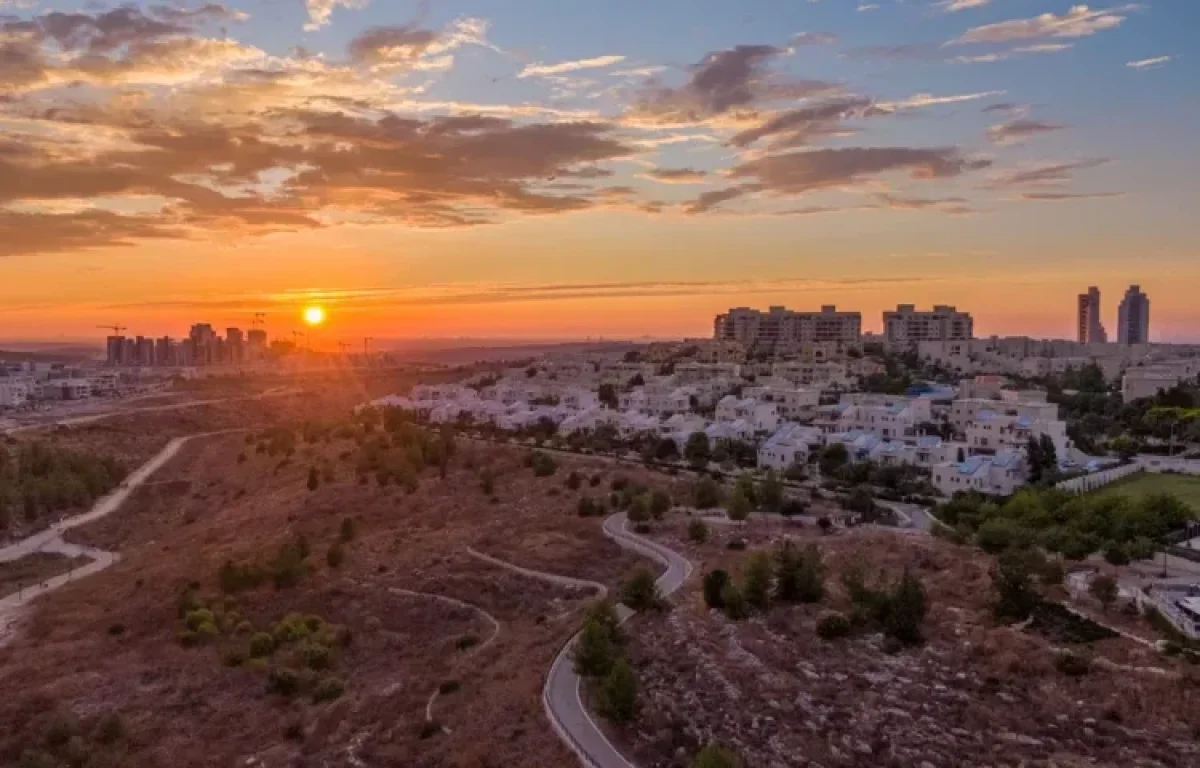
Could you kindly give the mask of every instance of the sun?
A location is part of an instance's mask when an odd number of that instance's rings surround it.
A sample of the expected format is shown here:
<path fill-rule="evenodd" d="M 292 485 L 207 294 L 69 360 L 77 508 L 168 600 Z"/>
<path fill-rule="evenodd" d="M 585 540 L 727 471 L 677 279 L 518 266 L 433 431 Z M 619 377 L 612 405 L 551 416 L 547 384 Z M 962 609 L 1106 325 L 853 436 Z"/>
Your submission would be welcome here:
<path fill-rule="evenodd" d="M 326 312 L 321 306 L 310 306 L 305 309 L 303 314 L 305 322 L 311 326 L 319 326 L 326 320 Z"/>

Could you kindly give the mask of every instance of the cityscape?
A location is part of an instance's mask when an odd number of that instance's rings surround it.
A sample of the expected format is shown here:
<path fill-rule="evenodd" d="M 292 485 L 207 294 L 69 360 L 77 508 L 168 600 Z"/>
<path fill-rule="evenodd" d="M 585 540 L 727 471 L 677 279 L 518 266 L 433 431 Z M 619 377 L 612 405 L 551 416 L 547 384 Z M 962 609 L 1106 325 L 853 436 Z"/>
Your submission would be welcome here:
<path fill-rule="evenodd" d="M 0 692 L 0 768 L 1085 768 L 1196 768 L 1200 756 L 1200 242 L 1188 202 L 1200 199 L 1199 3 L 1154 1 L 1096 6 L 1058 0 L 658 0 L 648 3 L 452 0 L 0 0 Z"/>

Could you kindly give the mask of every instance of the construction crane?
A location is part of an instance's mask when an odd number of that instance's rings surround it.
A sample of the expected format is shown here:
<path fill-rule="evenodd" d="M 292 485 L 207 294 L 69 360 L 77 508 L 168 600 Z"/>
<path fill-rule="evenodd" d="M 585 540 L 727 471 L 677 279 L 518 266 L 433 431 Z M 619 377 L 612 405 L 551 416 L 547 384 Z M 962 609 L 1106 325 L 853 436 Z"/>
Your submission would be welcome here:
<path fill-rule="evenodd" d="M 97 328 L 111 330 L 114 336 L 120 336 L 122 331 L 128 330 L 126 326 L 114 325 L 109 326 L 107 325 L 98 325 Z"/>
<path fill-rule="evenodd" d="M 300 344 L 300 338 L 306 338 L 307 334 L 301 331 L 295 330 L 291 332 L 294 338 L 294 344 L 297 349 L 302 348 Z"/>
<path fill-rule="evenodd" d="M 261 326 L 265 324 L 265 319 L 266 315 L 262 312 L 257 312 L 253 314 L 252 327 L 257 327 Z"/>
<path fill-rule="evenodd" d="M 363 339 L 364 357 L 369 357 L 370 353 L 370 343 L 374 341 L 374 337 L 367 337 Z"/>
<path fill-rule="evenodd" d="M 344 342 L 338 342 L 338 346 L 343 356 L 345 356 L 348 349 L 350 349 L 352 345 L 348 343 Z"/>

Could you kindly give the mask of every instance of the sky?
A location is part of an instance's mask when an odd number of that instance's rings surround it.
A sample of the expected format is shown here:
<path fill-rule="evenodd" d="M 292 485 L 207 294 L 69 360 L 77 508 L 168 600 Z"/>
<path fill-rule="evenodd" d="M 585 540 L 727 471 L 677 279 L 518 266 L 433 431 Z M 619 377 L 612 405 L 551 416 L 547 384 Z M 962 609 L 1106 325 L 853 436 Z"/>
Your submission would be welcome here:
<path fill-rule="evenodd" d="M 376 337 L 661 338 L 710 335 L 713 315 L 732 306 L 856 309 L 870 331 L 895 304 L 952 304 L 974 315 L 977 335 L 1072 336 L 1076 296 L 1092 284 L 1102 289 L 1104 321 L 1114 333 L 1119 296 L 1135 282 L 1151 297 L 1154 341 L 1200 341 L 1200 240 L 1195 222 L 1200 191 L 1200 1 L 1174 0 L 1086 5 L 1056 0 L 606 0 L 239 0 L 108 4 L 85 0 L 0 0 L 0 339 L 77 340 L 102 337 L 101 325 L 124 325 L 130 334 L 182 335 L 193 321 L 248 328 L 255 312 L 266 312 L 268 332 L 286 337 L 313 303 L 329 312 L 317 343 Z"/>

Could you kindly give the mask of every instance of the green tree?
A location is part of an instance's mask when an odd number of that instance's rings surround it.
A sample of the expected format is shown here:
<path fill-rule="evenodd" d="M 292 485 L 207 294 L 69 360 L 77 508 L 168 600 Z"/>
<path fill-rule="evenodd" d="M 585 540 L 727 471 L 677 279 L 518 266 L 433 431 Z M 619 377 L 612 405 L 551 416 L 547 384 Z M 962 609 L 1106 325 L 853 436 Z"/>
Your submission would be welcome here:
<path fill-rule="evenodd" d="M 638 700 L 637 681 L 633 670 L 627 660 L 620 658 L 613 666 L 603 681 L 599 693 L 598 710 L 605 718 L 615 723 L 628 723 L 636 718 L 638 710 Z"/>
<path fill-rule="evenodd" d="M 692 768 L 743 768 L 744 764 L 741 758 L 733 751 L 716 744 L 709 744 L 697 753 L 692 762 Z"/>
<path fill-rule="evenodd" d="M 768 468 L 758 488 L 758 496 L 759 502 L 763 509 L 769 512 L 779 512 L 783 502 L 783 486 L 773 468 Z"/>
<path fill-rule="evenodd" d="M 781 602 L 794 603 L 798 602 L 809 603 L 820 602 L 824 595 L 824 581 L 825 569 L 819 549 L 811 544 L 799 551 L 789 542 L 784 542 L 775 553 L 775 569 L 776 577 L 775 598 Z"/>
<path fill-rule="evenodd" d="M 749 516 L 752 510 L 752 502 L 746 497 L 741 488 L 735 487 L 726 506 L 726 509 L 729 519 L 738 522 L 745 521 Z"/>
<path fill-rule="evenodd" d="M 611 383 L 602 383 L 598 389 L 598 398 L 601 403 L 611 409 L 616 410 L 619 406 L 619 397 L 615 386 Z"/>
<path fill-rule="evenodd" d="M 671 508 L 672 502 L 670 495 L 661 490 L 656 490 L 651 494 L 650 505 L 650 511 L 655 520 L 661 520 Z"/>
<path fill-rule="evenodd" d="M 754 609 L 765 612 L 769 609 L 771 593 L 772 573 L 772 564 L 770 556 L 765 552 L 755 552 L 748 558 L 742 589 L 747 603 Z"/>
<path fill-rule="evenodd" d="M 713 508 L 720 504 L 720 489 L 712 478 L 707 477 L 703 477 L 696 484 L 694 490 L 694 503 L 697 509 L 705 510 Z"/>
<path fill-rule="evenodd" d="M 704 576 L 702 584 L 705 604 L 710 608 L 721 609 L 724 605 L 723 601 L 724 589 L 730 582 L 730 578 L 727 572 L 721 569 L 715 569 Z"/>
<path fill-rule="evenodd" d="M 582 632 L 573 652 L 573 664 L 576 674 L 587 677 L 603 677 L 610 672 L 618 656 L 617 646 L 612 637 L 612 630 L 601 620 L 593 617 L 585 620 Z"/>
<path fill-rule="evenodd" d="M 709 532 L 708 527 L 702 520 L 694 519 L 688 524 L 688 535 L 690 540 L 696 543 L 703 543 L 707 541 Z"/>
<path fill-rule="evenodd" d="M 1104 574 L 1098 574 L 1093 577 L 1089 586 L 1089 594 L 1100 602 L 1106 611 L 1116 600 L 1119 594 L 1119 589 L 1117 581 L 1111 576 Z"/>
<path fill-rule="evenodd" d="M 636 524 L 641 524 L 646 523 L 651 519 L 650 504 L 650 500 L 646 494 L 640 494 L 633 498 L 629 507 L 627 515 L 629 520 Z"/>
<path fill-rule="evenodd" d="M 885 634 L 907 645 L 920 643 L 922 639 L 921 626 L 925 618 L 928 607 L 926 594 L 921 582 L 906 569 L 900 581 L 895 587 L 890 595 L 889 606 L 884 624 Z"/>
<path fill-rule="evenodd" d="M 1108 449 L 1116 454 L 1124 461 L 1129 461 L 1138 455 L 1143 448 L 1142 443 L 1136 439 L 1128 435 L 1121 435 L 1109 441 L 1108 445 Z"/>
<path fill-rule="evenodd" d="M 1000 620 L 1013 621 L 1024 621 L 1040 603 L 1042 599 L 1035 586 L 1032 577 L 1034 571 L 1032 554 L 1027 551 L 1017 550 L 1009 550 L 1000 555 L 992 571 L 993 585 L 997 594 L 997 599 L 993 606 L 994 615 Z"/>
<path fill-rule="evenodd" d="M 731 579 L 721 590 L 721 607 L 727 617 L 731 620 L 736 621 L 747 618 L 750 613 L 750 607 L 743 592 Z"/>
<path fill-rule="evenodd" d="M 707 434 L 701 431 L 696 431 L 689 436 L 684 449 L 684 457 L 692 467 L 699 469 L 707 466 L 711 456 L 710 442 Z"/>
<path fill-rule="evenodd" d="M 354 520 L 348 517 L 342 520 L 339 529 L 339 540 L 342 542 L 350 542 L 356 537 L 356 528 Z"/>
<path fill-rule="evenodd" d="M 849 454 L 845 446 L 840 443 L 835 443 L 825 447 L 820 456 L 818 464 L 821 473 L 825 476 L 833 476 L 843 467 L 849 462 Z"/>
<path fill-rule="evenodd" d="M 620 591 L 622 603 L 635 610 L 648 610 L 660 607 L 662 603 L 662 598 L 656 583 L 654 575 L 647 569 L 638 569 L 630 579 L 622 584 Z"/>

